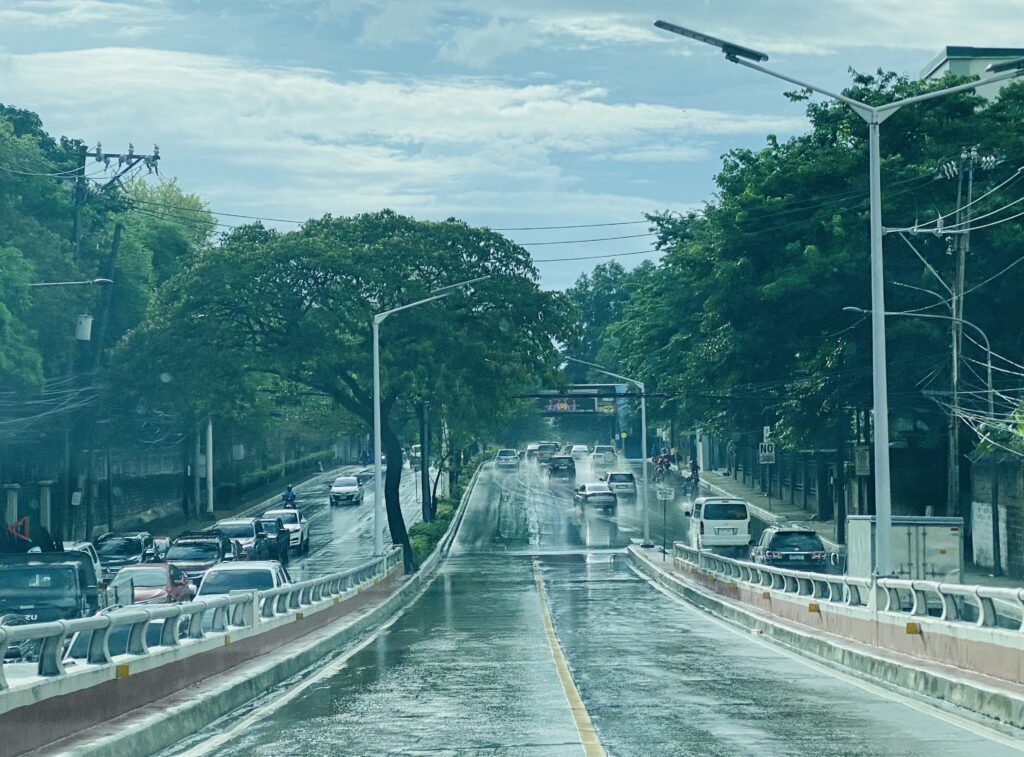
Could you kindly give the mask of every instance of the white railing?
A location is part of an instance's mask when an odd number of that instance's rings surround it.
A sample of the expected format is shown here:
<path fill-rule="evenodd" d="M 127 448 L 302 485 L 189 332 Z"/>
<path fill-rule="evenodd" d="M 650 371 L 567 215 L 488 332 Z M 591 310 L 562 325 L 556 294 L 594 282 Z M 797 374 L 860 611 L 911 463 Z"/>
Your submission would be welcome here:
<path fill-rule="evenodd" d="M 68 642 L 75 633 L 91 632 L 83 662 L 93 666 L 110 666 L 115 664 L 107 643 L 112 630 L 128 627 L 126 654 L 146 658 L 152 654 L 147 640 L 150 624 L 162 622 L 158 643 L 152 652 L 186 646 L 199 640 L 240 630 L 257 634 L 281 625 L 275 618 L 298 611 L 313 613 L 326 609 L 342 598 L 385 578 L 402 567 L 402 548 L 395 547 L 385 554 L 349 570 L 266 590 L 239 592 L 186 603 L 157 606 L 129 606 L 86 618 L 12 626 L 0 626 L 0 661 L 10 645 L 31 642 L 39 645 L 35 675 L 51 678 L 65 675 L 64 656 Z M 12 687 L 0 664 L 0 694 Z M 197 652 L 205 651 L 206 647 L 196 647 Z"/>
<path fill-rule="evenodd" d="M 898 613 L 956 623 L 1012 629 L 1024 633 L 1024 589 L 889 578 L 876 579 L 791 570 L 729 558 L 677 542 L 673 544 L 676 567 L 695 567 L 718 578 L 745 584 L 752 588 L 760 588 L 835 604 L 866 608 L 872 606 L 881 612 Z"/>

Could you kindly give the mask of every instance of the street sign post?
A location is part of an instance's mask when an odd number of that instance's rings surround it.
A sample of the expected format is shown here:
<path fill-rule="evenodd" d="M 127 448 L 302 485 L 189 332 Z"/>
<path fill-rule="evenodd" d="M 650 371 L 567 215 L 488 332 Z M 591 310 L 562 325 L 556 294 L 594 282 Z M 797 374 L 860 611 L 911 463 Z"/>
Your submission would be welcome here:
<path fill-rule="evenodd" d="M 855 475 L 860 476 L 870 476 L 870 447 L 866 445 L 858 445 L 854 451 L 854 459 Z"/>
<path fill-rule="evenodd" d="M 759 460 L 760 464 L 764 464 L 771 465 L 775 463 L 775 446 L 773 442 L 763 442 L 759 444 Z"/>
<path fill-rule="evenodd" d="M 662 527 L 663 537 L 662 553 L 664 562 L 667 558 L 667 504 L 674 499 L 675 493 L 672 487 L 659 486 L 657 489 L 657 499 L 662 503 L 663 513 Z"/>

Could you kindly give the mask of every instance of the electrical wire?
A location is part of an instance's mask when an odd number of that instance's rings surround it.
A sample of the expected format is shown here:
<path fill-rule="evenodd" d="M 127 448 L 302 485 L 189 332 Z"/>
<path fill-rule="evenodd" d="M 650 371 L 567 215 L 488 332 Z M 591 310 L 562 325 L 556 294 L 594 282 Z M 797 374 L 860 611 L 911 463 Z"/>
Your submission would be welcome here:
<path fill-rule="evenodd" d="M 551 245 L 573 244 L 586 243 L 639 238 L 652 236 L 655 232 L 646 232 L 648 233 L 630 235 L 616 236 L 555 241 L 517 242 L 520 246 L 527 247 Z"/>
<path fill-rule="evenodd" d="M 573 261 L 593 260 L 649 254 L 655 254 L 664 253 L 666 250 L 651 248 L 645 250 L 617 253 L 571 257 L 553 258 L 533 258 L 533 263 L 547 263 Z"/>

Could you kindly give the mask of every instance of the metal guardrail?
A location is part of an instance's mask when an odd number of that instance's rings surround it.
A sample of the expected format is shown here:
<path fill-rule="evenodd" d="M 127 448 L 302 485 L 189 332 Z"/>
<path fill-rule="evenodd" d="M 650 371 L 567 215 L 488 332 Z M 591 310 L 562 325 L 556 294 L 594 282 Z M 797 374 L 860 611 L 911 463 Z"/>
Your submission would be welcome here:
<path fill-rule="evenodd" d="M 67 641 L 77 632 L 91 632 L 85 662 L 94 666 L 114 665 L 108 646 L 109 633 L 114 629 L 128 627 L 127 654 L 139 657 L 149 656 L 151 651 L 146 639 L 149 626 L 155 622 L 162 622 L 159 641 L 154 651 L 186 646 L 183 641 L 195 641 L 239 629 L 253 629 L 257 634 L 278 626 L 270 623 L 276 617 L 298 611 L 315 612 L 333 605 L 335 599 L 386 577 L 402 566 L 402 549 L 397 546 L 385 554 L 349 570 L 266 590 L 239 592 L 186 603 L 157 606 L 131 606 L 80 619 L 0 627 L 0 661 L 10 644 L 28 641 L 40 641 L 37 675 L 50 678 L 66 675 L 63 660 Z M 0 664 L 0 694 L 12 688 Z M 188 619 L 187 632 L 181 630 L 184 619 Z"/>
<path fill-rule="evenodd" d="M 897 613 L 915 617 L 930 617 L 941 621 L 985 627 L 997 627 L 1024 632 L 1024 589 L 944 583 L 935 581 L 888 578 L 876 579 L 791 570 L 725 557 L 675 541 L 673 546 L 675 562 L 697 567 L 717 577 L 746 584 L 750 586 L 852 607 L 875 608 L 880 612 Z"/>

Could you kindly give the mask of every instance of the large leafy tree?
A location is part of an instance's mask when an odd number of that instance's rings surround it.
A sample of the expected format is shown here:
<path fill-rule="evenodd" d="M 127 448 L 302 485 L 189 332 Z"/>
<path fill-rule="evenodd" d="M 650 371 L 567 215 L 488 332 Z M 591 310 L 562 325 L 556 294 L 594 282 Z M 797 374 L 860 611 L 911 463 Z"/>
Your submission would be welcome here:
<path fill-rule="evenodd" d="M 191 389 L 224 397 L 254 375 L 275 376 L 329 396 L 337 405 L 369 425 L 372 421 L 371 321 L 374 314 L 429 296 L 434 289 L 487 275 L 471 292 L 459 291 L 442 300 L 394 315 L 381 325 L 383 445 L 389 459 L 400 460 L 402 444 L 394 409 L 401 400 L 427 399 L 458 427 L 471 430 L 503 420 L 518 407 L 514 396 L 556 370 L 555 342 L 574 338 L 570 306 L 562 295 L 539 290 L 537 274 L 526 251 L 498 234 L 456 221 L 422 222 L 387 211 L 348 218 L 325 217 L 309 221 L 297 231 L 282 234 L 257 224 L 239 228 L 170 279 L 162 290 L 149 322 L 129 339 L 129 350 L 135 342 L 152 370 L 172 370 L 195 379 Z M 411 553 L 399 503 L 400 466 L 389 466 L 385 483 L 388 520 L 393 539 Z"/>

